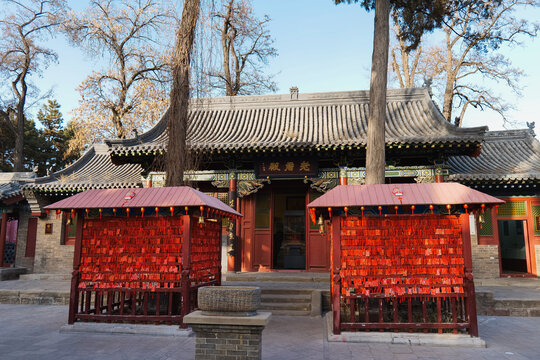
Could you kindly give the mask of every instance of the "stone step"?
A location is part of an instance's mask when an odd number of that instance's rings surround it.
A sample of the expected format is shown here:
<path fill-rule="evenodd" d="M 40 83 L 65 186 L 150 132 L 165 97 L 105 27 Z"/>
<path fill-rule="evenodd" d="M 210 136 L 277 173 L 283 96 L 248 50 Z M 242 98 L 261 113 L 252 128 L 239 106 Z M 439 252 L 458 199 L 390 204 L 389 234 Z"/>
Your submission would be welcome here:
<path fill-rule="evenodd" d="M 0 268 L 0 281 L 15 280 L 19 279 L 21 275 L 22 276 L 27 273 L 27 269 L 22 267 L 9 267 L 5 268 Z"/>
<path fill-rule="evenodd" d="M 329 283 L 330 279 L 329 273 L 294 272 L 288 273 L 270 272 L 266 273 L 262 272 L 243 272 L 239 273 L 229 272 L 223 275 L 227 281 L 252 282 L 285 282 L 308 283 Z"/>
<path fill-rule="evenodd" d="M 278 310 L 272 309 L 274 310 L 268 310 L 275 316 L 311 316 L 311 312 L 309 311 L 295 310 Z"/>
<path fill-rule="evenodd" d="M 540 299 L 509 299 L 495 298 L 492 292 L 476 292 L 477 311 L 478 315 L 489 316 L 509 316 L 532 317 L 540 317 Z"/>
<path fill-rule="evenodd" d="M 261 302 L 260 309 L 263 310 L 285 310 L 306 311 L 310 311 L 311 309 L 311 304 L 309 303 L 270 303 Z"/>
<path fill-rule="evenodd" d="M 290 294 L 268 294 L 262 293 L 261 300 L 262 303 L 305 303 L 310 304 L 312 300 L 311 294 L 292 295 Z"/>
<path fill-rule="evenodd" d="M 311 296 L 311 295 L 313 291 L 312 289 L 300 289 L 278 288 L 263 288 L 265 287 L 261 288 L 261 295 L 296 295 Z"/>
<path fill-rule="evenodd" d="M 28 274 L 20 275 L 19 279 L 22 280 L 53 280 L 57 281 L 62 280 L 71 280 L 71 274 L 41 274 L 31 273 L 33 274 Z"/>

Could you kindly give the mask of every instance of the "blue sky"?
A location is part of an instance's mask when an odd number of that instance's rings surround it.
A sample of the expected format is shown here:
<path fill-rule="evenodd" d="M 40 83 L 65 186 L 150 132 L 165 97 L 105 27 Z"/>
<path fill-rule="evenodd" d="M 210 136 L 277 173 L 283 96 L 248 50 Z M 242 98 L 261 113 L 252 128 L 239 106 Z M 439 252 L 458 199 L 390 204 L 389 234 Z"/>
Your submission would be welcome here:
<path fill-rule="evenodd" d="M 373 13 L 369 13 L 357 5 L 343 5 L 335 6 L 332 0 L 289 0 L 285 1 L 253 0 L 254 9 L 259 14 L 268 14 L 272 19 L 269 28 L 274 39 L 279 55 L 271 61 L 267 69 L 268 73 L 275 73 L 279 93 L 286 93 L 291 86 L 298 86 L 300 92 L 317 92 L 368 89 L 371 61 L 373 22 Z M 76 88 L 97 65 L 96 60 L 87 58 L 79 49 L 69 46 L 63 37 L 52 40 L 49 45 L 59 53 L 59 63 L 51 65 L 36 82 L 43 89 L 53 88 L 54 96 L 59 102 L 66 119 L 70 118 L 69 112 L 77 106 L 78 96 Z M 534 121 L 538 119 L 538 103 L 540 99 L 540 68 L 537 63 L 540 56 L 540 39 L 526 39 L 522 46 L 504 50 L 505 54 L 511 58 L 513 65 L 522 68 L 527 75 L 522 79 L 523 93 L 519 98 L 502 86 L 497 86 L 496 91 L 504 96 L 507 101 L 514 103 L 518 111 L 510 112 L 510 118 L 516 122 L 513 127 L 524 128 L 526 121 Z M 469 109 L 463 126 L 473 126 L 488 125 L 492 131 L 504 128 L 497 114 Z M 533 21 L 540 18 L 540 8 L 526 14 L 527 18 Z M 82 1 L 70 1 L 72 7 L 79 9 L 84 7 Z"/>

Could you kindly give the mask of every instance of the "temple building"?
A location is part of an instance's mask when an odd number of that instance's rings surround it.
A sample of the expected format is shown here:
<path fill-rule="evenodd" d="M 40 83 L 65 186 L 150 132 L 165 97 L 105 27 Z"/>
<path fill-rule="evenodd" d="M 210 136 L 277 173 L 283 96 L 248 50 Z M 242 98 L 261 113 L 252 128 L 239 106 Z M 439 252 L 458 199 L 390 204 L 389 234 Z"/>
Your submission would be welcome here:
<path fill-rule="evenodd" d="M 208 98 L 191 100 L 188 139 L 194 169 L 185 174 L 192 187 L 217 197 L 244 215 L 240 221 L 224 223 L 223 238 L 224 268 L 230 271 L 295 271 L 328 272 L 330 263 L 330 241 L 310 219 L 307 204 L 338 184 L 363 184 L 365 175 L 365 156 L 369 95 L 368 91 L 336 92 L 304 94 L 292 87 L 289 94 Z M 474 272 L 481 277 L 498 277 L 504 275 L 536 276 L 540 267 L 540 145 L 531 129 L 491 132 L 485 127 L 459 128 L 446 121 L 433 101 L 427 88 L 388 90 L 386 133 L 386 182 L 390 184 L 452 181 L 459 182 L 508 201 L 496 210 L 488 211 L 473 219 L 472 236 Z M 45 177 L 35 179 L 23 186 L 23 193 L 31 211 L 19 215 L 20 222 L 36 221 L 37 236 L 32 240 L 30 232 L 19 231 L 16 256 L 17 262 L 37 273 L 70 273 L 72 264 L 73 242 L 76 219 L 67 219 L 44 210 L 45 205 L 88 189 L 164 186 L 164 167 L 168 138 L 166 113 L 160 122 L 147 132 L 132 139 L 112 140 L 91 147 L 71 166 Z M 25 249 L 33 240 L 35 244 L 35 255 L 29 258 Z"/>

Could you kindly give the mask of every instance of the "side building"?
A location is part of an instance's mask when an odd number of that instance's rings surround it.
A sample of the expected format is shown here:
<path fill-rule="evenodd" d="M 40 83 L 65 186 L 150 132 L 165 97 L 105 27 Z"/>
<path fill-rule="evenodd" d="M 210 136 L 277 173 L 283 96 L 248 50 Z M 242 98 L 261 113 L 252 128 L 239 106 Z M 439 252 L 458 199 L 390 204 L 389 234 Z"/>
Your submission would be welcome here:
<path fill-rule="evenodd" d="M 497 131 L 487 132 L 479 157 L 467 157 L 463 156 L 451 157 L 448 161 L 452 174 L 448 177 L 450 181 L 456 181 L 481 191 L 505 200 L 505 204 L 493 210 L 487 210 L 479 217 L 477 233 L 473 238 L 473 247 L 474 271 L 477 277 L 499 277 L 538 276 L 540 271 L 540 143 L 536 138 L 532 129 L 522 130 Z"/>

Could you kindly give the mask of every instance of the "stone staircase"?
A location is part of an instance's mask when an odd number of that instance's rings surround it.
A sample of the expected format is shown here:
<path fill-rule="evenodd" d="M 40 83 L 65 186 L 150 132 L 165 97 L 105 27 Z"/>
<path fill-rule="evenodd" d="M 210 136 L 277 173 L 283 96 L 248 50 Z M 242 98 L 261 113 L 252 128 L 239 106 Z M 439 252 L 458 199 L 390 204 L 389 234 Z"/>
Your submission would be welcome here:
<path fill-rule="evenodd" d="M 291 289 L 268 289 L 261 289 L 261 305 L 260 310 L 272 312 L 273 315 L 280 316 L 315 316 L 320 315 L 320 305 L 318 308 L 318 315 L 315 308 L 318 306 L 312 304 L 312 301 L 317 301 L 317 299 L 313 300 L 313 292 L 318 290 L 311 290 L 301 289 L 297 290 Z M 315 309 L 314 313 L 311 312 Z"/>
<path fill-rule="evenodd" d="M 272 273 L 227 273 L 223 285 L 252 286 L 259 286 L 261 289 L 261 305 L 260 310 L 265 311 L 269 311 L 276 316 L 321 316 L 322 312 L 329 300 L 329 273 L 303 273 L 299 272 L 289 273 L 284 273 L 274 272 Z"/>

